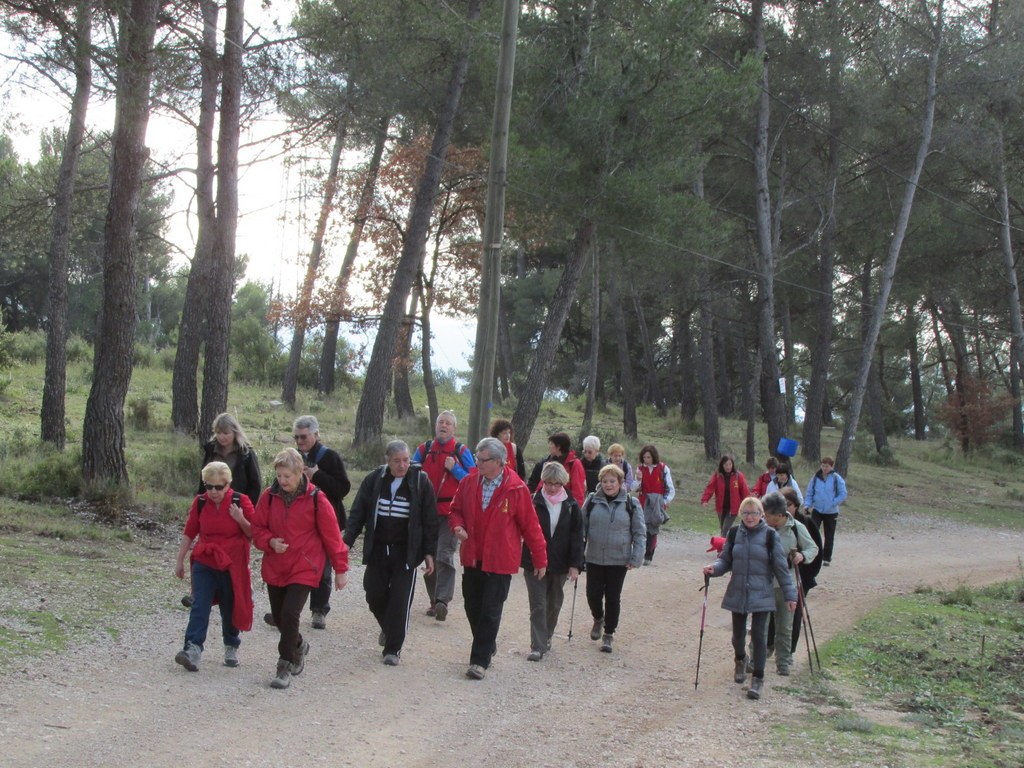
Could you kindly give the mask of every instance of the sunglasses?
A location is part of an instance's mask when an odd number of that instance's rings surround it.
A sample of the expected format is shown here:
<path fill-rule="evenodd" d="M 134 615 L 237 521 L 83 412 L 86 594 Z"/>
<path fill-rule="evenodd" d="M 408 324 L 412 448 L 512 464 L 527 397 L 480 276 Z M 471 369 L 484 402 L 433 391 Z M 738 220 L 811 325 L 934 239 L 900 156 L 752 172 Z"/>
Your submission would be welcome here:
<path fill-rule="evenodd" d="M 222 491 L 227 487 L 227 483 L 217 484 L 213 484 L 207 483 L 204 484 L 207 491 Z"/>

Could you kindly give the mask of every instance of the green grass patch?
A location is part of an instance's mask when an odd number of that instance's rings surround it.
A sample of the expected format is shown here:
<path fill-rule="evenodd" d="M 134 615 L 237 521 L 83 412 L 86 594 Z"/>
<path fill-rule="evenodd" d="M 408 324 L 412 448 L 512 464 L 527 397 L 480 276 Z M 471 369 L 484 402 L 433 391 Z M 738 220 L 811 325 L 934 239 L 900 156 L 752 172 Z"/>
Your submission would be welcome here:
<path fill-rule="evenodd" d="M 960 768 L 1007 768 L 1024 764 L 1024 581 L 1023 577 L 976 591 L 960 586 L 947 592 L 923 591 L 892 599 L 857 623 L 853 631 L 828 643 L 821 651 L 827 674 L 812 678 L 802 695 L 817 711 L 809 725 L 817 732 L 814 740 L 829 745 L 827 751 L 856 750 L 869 765 L 898 755 L 897 765 L 955 765 Z M 861 711 L 883 710 L 896 714 L 899 726 L 881 725 Z"/>

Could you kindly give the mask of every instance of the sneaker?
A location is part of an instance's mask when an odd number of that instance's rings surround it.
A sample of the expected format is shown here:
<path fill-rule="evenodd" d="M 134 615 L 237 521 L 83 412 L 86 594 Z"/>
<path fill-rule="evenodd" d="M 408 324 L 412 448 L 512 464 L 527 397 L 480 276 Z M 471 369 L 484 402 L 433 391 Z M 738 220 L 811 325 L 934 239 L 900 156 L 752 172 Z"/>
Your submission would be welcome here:
<path fill-rule="evenodd" d="M 650 566 L 653 560 L 649 558 L 645 558 L 643 561 L 643 565 L 646 566 Z"/>
<path fill-rule="evenodd" d="M 746 658 L 735 660 L 734 681 L 738 684 L 743 684 L 745 681 L 747 665 Z"/>
<path fill-rule="evenodd" d="M 831 562 L 830 560 L 824 560 L 822 564 L 822 565 L 826 567 L 830 566 Z"/>
<path fill-rule="evenodd" d="M 383 657 L 383 664 L 389 666 L 395 666 L 399 665 L 400 659 L 399 654 L 385 654 Z"/>
<path fill-rule="evenodd" d="M 436 615 L 435 604 L 431 604 L 431 606 L 426 610 L 425 614 L 430 617 L 434 617 Z"/>
<path fill-rule="evenodd" d="M 604 634 L 602 639 L 602 643 L 600 647 L 601 652 L 610 653 L 613 651 L 612 644 L 613 636 L 610 634 Z"/>
<path fill-rule="evenodd" d="M 780 676 L 790 676 L 790 666 L 777 666 L 777 674 Z"/>
<path fill-rule="evenodd" d="M 471 679 L 480 680 L 484 679 L 486 672 L 485 668 L 477 664 L 471 664 L 466 671 L 466 677 Z"/>
<path fill-rule="evenodd" d="M 535 650 L 530 652 L 527 656 L 527 660 L 535 662 L 542 660 L 544 653 L 538 650 Z"/>
<path fill-rule="evenodd" d="M 199 646 L 191 642 L 187 642 L 185 648 L 177 653 L 175 657 L 175 662 L 183 666 L 189 671 L 193 672 L 198 671 L 198 666 L 200 661 L 202 650 Z"/>
<path fill-rule="evenodd" d="M 295 661 L 291 662 L 290 674 L 294 676 L 301 674 L 304 669 L 305 658 L 309 651 L 310 645 L 308 641 L 302 640 L 297 650 Z"/>
<path fill-rule="evenodd" d="M 313 612 L 311 624 L 312 628 L 317 629 L 326 629 L 326 614 L 318 612 Z"/>
<path fill-rule="evenodd" d="M 747 698 L 757 700 L 760 698 L 763 685 L 763 678 L 753 677 L 751 685 L 747 692 Z"/>
<path fill-rule="evenodd" d="M 378 645 L 383 648 L 386 644 L 386 634 L 382 629 L 378 636 Z"/>
<path fill-rule="evenodd" d="M 224 665 L 228 667 L 237 667 L 239 664 L 237 648 L 229 645 L 224 645 Z"/>
<path fill-rule="evenodd" d="M 267 625 L 275 627 L 277 626 L 272 613 L 268 612 L 264 614 L 264 620 Z"/>
<path fill-rule="evenodd" d="M 448 613 L 448 607 L 446 603 L 439 601 L 434 605 L 434 618 L 438 621 L 442 622 L 446 620 Z"/>
<path fill-rule="evenodd" d="M 292 674 L 290 670 L 292 666 L 290 662 L 284 659 L 279 659 L 276 670 L 276 675 L 270 684 L 271 688 L 278 689 L 285 689 L 290 686 Z"/>
<path fill-rule="evenodd" d="M 186 594 L 181 599 L 181 603 L 184 607 L 189 608 L 193 605 L 193 598 L 191 594 Z"/>
<path fill-rule="evenodd" d="M 595 641 L 600 639 L 602 634 L 603 628 L 603 617 L 595 619 L 594 620 L 593 626 L 590 634 L 590 638 Z"/>

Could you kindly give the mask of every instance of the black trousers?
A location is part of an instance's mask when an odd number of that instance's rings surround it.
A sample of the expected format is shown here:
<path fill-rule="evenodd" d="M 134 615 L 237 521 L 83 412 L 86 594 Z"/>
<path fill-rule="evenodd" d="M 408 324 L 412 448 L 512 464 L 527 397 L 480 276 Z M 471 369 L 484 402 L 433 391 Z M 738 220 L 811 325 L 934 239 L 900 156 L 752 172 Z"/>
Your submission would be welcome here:
<path fill-rule="evenodd" d="M 604 618 L 604 634 L 612 635 L 616 631 L 620 616 L 621 604 L 621 593 L 627 571 L 627 566 L 615 566 L 599 565 L 588 562 L 586 566 L 586 594 L 591 613 L 595 620 Z"/>
<path fill-rule="evenodd" d="M 325 562 L 319 586 L 312 590 L 310 597 L 310 606 L 311 612 L 325 615 L 329 613 L 331 609 L 329 601 L 333 587 L 333 577 L 332 568 L 329 558 Z"/>
<path fill-rule="evenodd" d="M 496 647 L 496 639 L 500 625 L 504 603 L 507 598 L 511 581 L 511 574 L 497 574 L 485 572 L 477 568 L 464 568 L 462 583 L 464 606 L 473 637 L 470 658 L 470 664 L 488 668 Z"/>
<path fill-rule="evenodd" d="M 416 568 L 407 566 L 404 546 L 392 546 L 376 543 L 365 569 L 363 582 L 367 604 L 385 635 L 384 655 L 400 654 L 407 634 L 416 578 Z"/>
<path fill-rule="evenodd" d="M 832 560 L 835 531 L 837 526 L 838 518 L 838 514 L 832 515 L 824 515 L 816 511 L 812 513 L 812 520 L 822 534 L 823 540 L 823 549 L 821 555 L 823 561 L 829 562 Z"/>
<path fill-rule="evenodd" d="M 275 623 L 281 634 L 278 646 L 279 658 L 293 663 L 296 659 L 296 652 L 303 640 L 299 627 L 302 610 L 311 591 L 311 587 L 299 584 L 291 584 L 281 587 L 267 584 L 267 589 L 271 610 Z"/>

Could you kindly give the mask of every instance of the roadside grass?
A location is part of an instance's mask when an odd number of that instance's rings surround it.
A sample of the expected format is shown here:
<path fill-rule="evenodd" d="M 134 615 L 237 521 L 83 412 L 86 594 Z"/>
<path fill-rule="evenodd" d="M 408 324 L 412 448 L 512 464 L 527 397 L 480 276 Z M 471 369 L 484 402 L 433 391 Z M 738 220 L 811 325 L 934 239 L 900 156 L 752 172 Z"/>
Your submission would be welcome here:
<path fill-rule="evenodd" d="M 914 766 L 956 766 L 960 768 L 1009 768 L 1024 765 L 1024 569 L 1014 580 L 975 590 L 960 585 L 945 593 L 923 587 L 911 595 L 891 599 L 859 621 L 852 632 L 834 639 L 820 649 L 825 674 L 803 677 L 790 690 L 810 705 L 810 714 L 798 724 L 780 724 L 775 735 L 782 746 L 794 738 L 811 747 L 814 758 L 842 764 L 852 755 L 863 765 Z"/>

